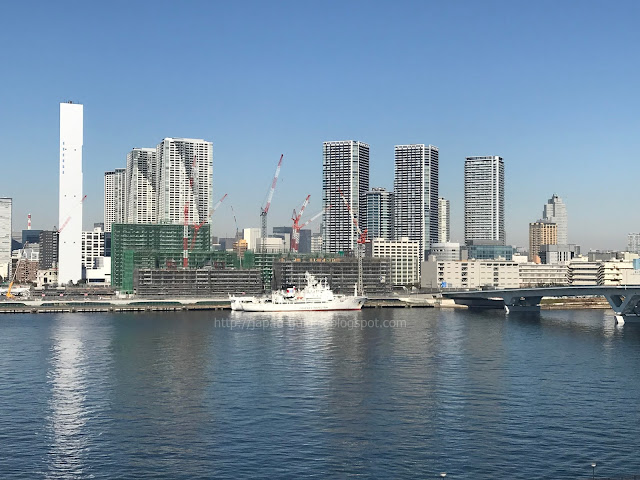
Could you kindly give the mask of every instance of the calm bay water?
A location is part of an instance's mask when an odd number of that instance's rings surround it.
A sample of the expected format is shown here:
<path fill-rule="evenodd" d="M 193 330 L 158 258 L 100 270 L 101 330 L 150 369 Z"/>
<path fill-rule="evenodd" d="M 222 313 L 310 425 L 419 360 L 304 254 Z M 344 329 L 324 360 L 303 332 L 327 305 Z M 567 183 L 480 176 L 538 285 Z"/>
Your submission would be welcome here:
<path fill-rule="evenodd" d="M 591 462 L 597 461 L 596 476 L 640 473 L 640 325 L 615 326 L 610 311 L 550 311 L 537 316 L 507 317 L 503 313 L 416 309 L 386 309 L 360 312 L 270 316 L 225 312 L 209 313 L 0 315 L 0 478 L 346 478 L 438 478 L 441 471 L 453 479 L 591 478 Z M 378 323 L 378 327 L 356 328 L 355 319 Z"/>

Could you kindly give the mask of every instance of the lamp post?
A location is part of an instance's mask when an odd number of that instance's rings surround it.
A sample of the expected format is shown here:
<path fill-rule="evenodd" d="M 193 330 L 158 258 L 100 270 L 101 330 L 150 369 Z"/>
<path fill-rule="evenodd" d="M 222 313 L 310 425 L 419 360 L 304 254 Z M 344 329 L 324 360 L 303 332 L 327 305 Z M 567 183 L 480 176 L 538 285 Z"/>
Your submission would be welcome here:
<path fill-rule="evenodd" d="M 595 467 L 598 465 L 595 462 L 591 464 L 592 470 L 592 478 L 595 480 Z"/>

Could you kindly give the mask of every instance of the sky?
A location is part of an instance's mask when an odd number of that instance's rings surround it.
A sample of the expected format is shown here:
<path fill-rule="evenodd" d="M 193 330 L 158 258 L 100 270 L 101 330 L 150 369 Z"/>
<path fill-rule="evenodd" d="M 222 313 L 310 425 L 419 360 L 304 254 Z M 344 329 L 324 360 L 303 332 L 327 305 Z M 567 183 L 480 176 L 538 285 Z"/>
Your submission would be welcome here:
<path fill-rule="evenodd" d="M 528 245 L 528 224 L 541 217 L 544 203 L 556 192 L 567 204 L 570 241 L 588 249 L 624 249 L 627 233 L 640 231 L 638 217 L 639 189 L 634 188 L 640 148 L 639 83 L 640 1 L 545 1 L 326 1 L 217 2 L 211 1 L 7 2 L 0 20 L 0 141 L 0 196 L 13 197 L 13 231 L 24 229 L 31 212 L 33 228 L 51 228 L 58 223 L 59 103 L 70 100 L 84 104 L 84 227 L 103 221 L 104 171 L 126 167 L 126 155 L 133 147 L 154 147 L 165 137 L 201 138 L 214 142 L 213 202 L 228 192 L 227 199 L 212 217 L 214 235 L 233 236 L 235 228 L 231 206 L 241 227 L 255 227 L 281 153 L 285 157 L 269 216 L 269 226 L 290 225 L 291 211 L 312 194 L 305 218 L 321 210 L 322 141 L 355 139 L 370 144 L 370 185 L 393 189 L 395 144 L 420 143 L 436 145 L 440 153 L 440 195 L 451 201 L 451 240 L 463 242 L 463 172 L 465 156 L 498 155 L 504 157 L 507 244 Z"/>

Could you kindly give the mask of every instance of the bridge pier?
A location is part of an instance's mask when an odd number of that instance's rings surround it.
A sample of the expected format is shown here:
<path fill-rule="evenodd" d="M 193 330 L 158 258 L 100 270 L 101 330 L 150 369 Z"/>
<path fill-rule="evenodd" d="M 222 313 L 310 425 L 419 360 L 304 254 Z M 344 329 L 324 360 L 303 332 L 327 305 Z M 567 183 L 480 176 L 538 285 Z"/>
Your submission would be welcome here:
<path fill-rule="evenodd" d="M 540 302 L 543 296 L 520 296 L 517 295 L 513 296 L 503 296 L 505 313 L 526 312 L 540 312 Z"/>
<path fill-rule="evenodd" d="M 617 324 L 624 325 L 625 319 L 634 318 L 634 320 L 640 318 L 640 294 L 636 294 L 624 295 L 627 291 L 623 291 L 620 293 L 610 293 L 604 295 L 614 312 L 616 321 Z"/>

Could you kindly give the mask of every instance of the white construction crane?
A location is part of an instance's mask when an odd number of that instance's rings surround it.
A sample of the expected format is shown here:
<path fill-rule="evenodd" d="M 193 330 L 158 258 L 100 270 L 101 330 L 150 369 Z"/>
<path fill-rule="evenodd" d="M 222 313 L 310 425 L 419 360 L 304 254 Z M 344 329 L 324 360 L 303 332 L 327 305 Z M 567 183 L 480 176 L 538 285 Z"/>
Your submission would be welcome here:
<path fill-rule="evenodd" d="M 264 250 L 265 241 L 267 237 L 267 216 L 271 203 L 277 182 L 278 177 L 280 172 L 283 159 L 283 154 L 282 154 L 278 163 L 272 183 L 268 193 L 265 205 L 261 210 L 260 217 L 261 215 L 261 229 L 262 245 Z"/>

